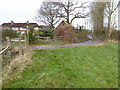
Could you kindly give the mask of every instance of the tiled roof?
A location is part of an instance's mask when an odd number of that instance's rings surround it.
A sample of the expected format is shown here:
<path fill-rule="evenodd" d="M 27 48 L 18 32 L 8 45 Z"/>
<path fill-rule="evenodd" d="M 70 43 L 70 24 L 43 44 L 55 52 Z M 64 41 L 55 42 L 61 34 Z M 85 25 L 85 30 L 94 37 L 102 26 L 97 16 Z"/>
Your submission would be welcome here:
<path fill-rule="evenodd" d="M 68 23 L 64 20 L 62 20 L 62 21 L 57 24 L 59 25 L 56 25 L 55 29 L 56 29 L 61 25 L 66 24 Z"/>
<path fill-rule="evenodd" d="M 51 28 L 49 26 L 41 25 L 40 26 L 43 30 L 47 30 Z"/>
<path fill-rule="evenodd" d="M 55 29 L 63 22 L 67 24 L 66 20 L 65 19 L 61 19 L 55 26 Z"/>
<path fill-rule="evenodd" d="M 3 23 L 2 26 L 5 27 L 26 27 L 27 25 L 27 23 L 12 23 L 14 24 L 8 23 Z M 34 27 L 38 27 L 40 26 L 36 23 L 29 23 L 28 26 Z"/>

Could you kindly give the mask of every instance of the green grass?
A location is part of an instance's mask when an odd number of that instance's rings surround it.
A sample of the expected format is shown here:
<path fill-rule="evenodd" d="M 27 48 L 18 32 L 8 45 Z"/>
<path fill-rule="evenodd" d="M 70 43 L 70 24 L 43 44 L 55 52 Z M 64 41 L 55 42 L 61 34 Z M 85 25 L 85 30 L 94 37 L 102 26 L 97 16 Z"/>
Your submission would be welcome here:
<path fill-rule="evenodd" d="M 43 42 L 35 44 L 31 44 L 31 46 L 42 45 L 56 45 L 63 44 L 61 45 L 68 44 L 70 43 L 68 42 L 56 41 L 52 42 Z"/>
<path fill-rule="evenodd" d="M 11 45 L 14 46 L 21 46 L 19 45 L 25 46 L 25 42 L 11 42 Z"/>
<path fill-rule="evenodd" d="M 107 43 L 103 46 L 93 46 L 83 47 L 85 46 L 71 48 L 67 48 L 48 50 L 38 50 L 34 51 L 33 58 L 33 62 L 25 68 L 25 69 L 22 73 L 18 72 L 14 73 L 12 77 L 11 76 L 8 80 L 4 81 L 3 82 L 3 87 L 16 88 L 41 88 L 87 88 L 117 88 L 118 86 L 118 44 L 109 42 L 110 43 Z M 14 80 L 10 80 L 11 77 Z"/>

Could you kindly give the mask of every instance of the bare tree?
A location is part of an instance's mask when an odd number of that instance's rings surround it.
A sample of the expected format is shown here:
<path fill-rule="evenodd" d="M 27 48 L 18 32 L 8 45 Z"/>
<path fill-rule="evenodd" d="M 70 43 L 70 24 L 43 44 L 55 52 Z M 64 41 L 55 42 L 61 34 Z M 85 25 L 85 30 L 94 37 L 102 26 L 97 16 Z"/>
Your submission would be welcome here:
<path fill-rule="evenodd" d="M 61 19 L 59 18 L 58 17 L 58 12 L 62 11 L 59 9 L 62 9 L 57 6 L 56 5 L 57 2 L 48 1 L 44 1 L 46 2 L 43 2 L 40 8 L 39 10 L 38 8 L 38 13 L 36 17 L 35 17 L 37 21 L 44 23 L 46 25 L 51 26 L 49 27 L 54 28 L 54 25 Z"/>
<path fill-rule="evenodd" d="M 96 0 L 93 0 L 93 1 L 91 5 L 91 17 L 93 24 L 94 33 L 95 35 L 99 35 L 101 32 L 103 28 L 104 20 L 104 13 L 106 2 L 96 2 Z"/>
<path fill-rule="evenodd" d="M 117 2 L 114 0 L 109 0 L 109 2 L 106 2 L 105 16 L 106 16 L 108 21 L 107 24 L 108 22 L 107 33 L 107 37 L 109 40 L 112 32 L 112 28 L 114 28 L 115 24 L 117 24 L 115 21 L 116 14 L 115 14 L 118 7 L 118 2 Z"/>
<path fill-rule="evenodd" d="M 59 3 L 56 3 L 58 7 L 59 6 L 62 10 L 62 11 L 58 13 L 58 17 L 64 18 L 67 22 L 69 24 L 71 24 L 72 23 L 74 19 L 79 18 L 84 18 L 90 14 L 87 13 L 83 11 L 89 6 L 85 6 L 87 5 L 87 2 L 86 2 L 79 4 L 78 5 L 78 1 L 74 3 L 74 0 L 66 0 L 64 1 L 59 1 Z"/>

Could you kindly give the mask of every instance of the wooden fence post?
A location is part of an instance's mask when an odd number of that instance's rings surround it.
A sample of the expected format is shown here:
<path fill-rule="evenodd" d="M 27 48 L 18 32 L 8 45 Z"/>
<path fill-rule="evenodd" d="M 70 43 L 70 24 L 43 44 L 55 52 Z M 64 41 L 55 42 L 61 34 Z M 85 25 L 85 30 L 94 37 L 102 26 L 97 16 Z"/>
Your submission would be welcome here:
<path fill-rule="evenodd" d="M 8 37 L 6 37 L 7 42 L 7 46 L 10 46 L 11 45 L 10 40 L 10 38 Z"/>
<path fill-rule="evenodd" d="M 11 44 L 10 39 L 9 37 L 6 37 L 7 42 L 7 46 L 11 48 Z M 10 53 L 10 60 L 12 60 L 12 55 L 11 51 L 7 51 L 9 50 L 6 51 Z"/>
<path fill-rule="evenodd" d="M 28 49 L 29 45 L 29 29 L 28 28 L 30 27 L 26 26 L 25 39 L 25 45 L 26 51 Z"/>
<path fill-rule="evenodd" d="M 19 35 L 19 55 L 22 55 L 21 46 L 21 40 Z"/>

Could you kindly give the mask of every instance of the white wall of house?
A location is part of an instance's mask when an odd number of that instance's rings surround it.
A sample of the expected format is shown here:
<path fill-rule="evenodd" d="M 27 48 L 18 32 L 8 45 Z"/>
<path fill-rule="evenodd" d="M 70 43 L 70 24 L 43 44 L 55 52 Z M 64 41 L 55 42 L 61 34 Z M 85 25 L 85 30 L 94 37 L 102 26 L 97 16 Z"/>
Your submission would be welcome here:
<path fill-rule="evenodd" d="M 26 28 L 20 27 L 20 30 L 26 30 Z"/>
<path fill-rule="evenodd" d="M 12 27 L 13 30 L 18 30 L 18 27 Z M 26 30 L 26 28 L 20 27 L 20 30 Z M 39 27 L 36 27 L 33 29 L 38 30 L 39 30 Z"/>
<path fill-rule="evenodd" d="M 10 27 L 2 27 L 2 29 L 10 29 Z"/>
<path fill-rule="evenodd" d="M 13 30 L 18 30 L 18 27 L 12 27 Z M 20 27 L 20 30 L 26 30 L 26 28 Z"/>
<path fill-rule="evenodd" d="M 18 27 L 12 27 L 13 30 L 18 30 Z"/>
<path fill-rule="evenodd" d="M 22 31 L 21 34 L 24 34 L 25 32 L 26 31 Z"/>
<path fill-rule="evenodd" d="M 35 30 L 39 30 L 39 27 L 34 27 Z"/>

